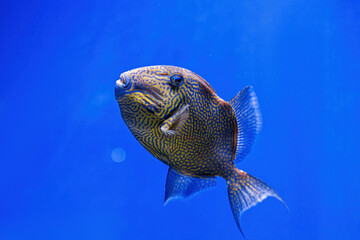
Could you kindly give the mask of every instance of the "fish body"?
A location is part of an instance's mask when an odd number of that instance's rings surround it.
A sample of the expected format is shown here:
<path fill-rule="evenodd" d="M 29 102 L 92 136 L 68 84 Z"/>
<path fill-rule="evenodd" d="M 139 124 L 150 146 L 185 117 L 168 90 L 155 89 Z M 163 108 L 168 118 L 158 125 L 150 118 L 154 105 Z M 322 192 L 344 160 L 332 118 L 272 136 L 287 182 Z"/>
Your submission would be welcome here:
<path fill-rule="evenodd" d="M 247 87 L 239 93 L 229 102 L 225 101 L 219 97 L 210 85 L 198 75 L 186 69 L 178 67 L 161 65 L 138 68 L 122 73 L 116 83 L 115 94 L 123 120 L 137 140 L 155 157 L 169 166 L 165 192 L 165 203 L 172 199 L 179 198 L 185 198 L 205 189 L 216 185 L 216 177 L 220 176 L 226 180 L 231 208 L 238 227 L 242 233 L 240 225 L 240 214 L 269 196 L 281 199 L 267 184 L 237 168 L 235 164 L 240 161 L 248 154 L 261 127 L 262 121 L 257 99 L 252 87 Z"/>

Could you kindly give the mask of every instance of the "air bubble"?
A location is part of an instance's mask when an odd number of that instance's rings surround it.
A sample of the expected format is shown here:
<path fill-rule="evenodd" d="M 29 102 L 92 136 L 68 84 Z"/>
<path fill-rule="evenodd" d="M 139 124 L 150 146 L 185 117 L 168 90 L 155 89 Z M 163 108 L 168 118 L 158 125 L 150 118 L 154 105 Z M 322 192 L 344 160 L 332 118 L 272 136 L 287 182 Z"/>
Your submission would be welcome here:
<path fill-rule="evenodd" d="M 114 148 L 111 153 L 111 157 L 114 162 L 119 163 L 123 162 L 124 161 L 126 157 L 126 153 L 124 149 L 119 147 L 115 148 Z"/>

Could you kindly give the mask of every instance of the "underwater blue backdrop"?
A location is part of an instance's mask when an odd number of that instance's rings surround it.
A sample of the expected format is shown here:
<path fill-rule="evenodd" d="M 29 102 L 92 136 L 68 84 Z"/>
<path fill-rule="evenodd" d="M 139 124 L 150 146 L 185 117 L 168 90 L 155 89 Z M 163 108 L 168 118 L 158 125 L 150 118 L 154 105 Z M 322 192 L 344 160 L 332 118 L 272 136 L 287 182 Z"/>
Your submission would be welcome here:
<path fill-rule="evenodd" d="M 120 73 L 141 66 L 163 64 L 185 67 L 204 77 L 224 100 L 229 100 L 246 85 L 253 85 L 258 97 L 263 116 L 263 128 L 252 151 L 238 167 L 267 182 L 286 201 L 291 213 L 277 199 L 271 198 L 244 213 L 242 217 L 242 228 L 248 239 L 360 239 L 360 127 L 360 2 L 344 0 L 264 0 L 202 1 L 198 0 L 164 1 L 131 0 L 111 1 L 34 1 L 2 1 L 0 19 L 0 77 L 1 81 L 0 94 L 0 239 L 173 239 L 242 239 L 230 210 L 225 181 L 221 180 L 217 187 L 186 200 L 173 201 L 163 207 L 164 189 L 167 167 L 148 153 L 134 138 L 123 122 L 114 95 L 114 87 Z M 115 153 L 122 153 L 122 158 L 113 158 Z"/>

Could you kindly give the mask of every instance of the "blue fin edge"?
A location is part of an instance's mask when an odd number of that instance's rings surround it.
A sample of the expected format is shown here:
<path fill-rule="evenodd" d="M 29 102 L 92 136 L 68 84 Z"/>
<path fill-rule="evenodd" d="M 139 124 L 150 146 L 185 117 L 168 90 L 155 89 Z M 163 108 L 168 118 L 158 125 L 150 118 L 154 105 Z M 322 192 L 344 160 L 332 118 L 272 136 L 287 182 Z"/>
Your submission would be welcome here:
<path fill-rule="evenodd" d="M 257 97 L 254 91 L 252 86 L 247 86 L 233 98 L 230 102 L 235 112 L 238 128 L 237 151 L 236 155 L 235 162 L 238 162 L 245 158 L 246 155 L 250 152 L 255 140 L 256 135 L 260 132 L 262 125 L 262 118 L 259 106 Z"/>
<path fill-rule="evenodd" d="M 165 198 L 164 205 L 166 205 L 170 200 L 177 199 L 187 198 L 192 196 L 199 192 L 212 187 L 216 185 L 216 177 L 202 177 L 189 175 L 186 173 L 181 173 L 175 170 L 176 169 L 169 168 L 166 184 L 165 191 Z"/>

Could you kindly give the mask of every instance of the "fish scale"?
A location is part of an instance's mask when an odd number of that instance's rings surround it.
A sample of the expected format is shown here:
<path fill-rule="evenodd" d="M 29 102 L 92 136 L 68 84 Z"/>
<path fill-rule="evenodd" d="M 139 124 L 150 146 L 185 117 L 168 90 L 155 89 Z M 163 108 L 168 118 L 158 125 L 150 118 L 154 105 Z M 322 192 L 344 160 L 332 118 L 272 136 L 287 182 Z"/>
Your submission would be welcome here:
<path fill-rule="evenodd" d="M 169 166 L 165 194 L 165 203 L 177 198 L 185 198 L 216 185 L 216 177 L 221 177 L 226 180 L 230 204 L 236 223 L 241 233 L 243 234 L 240 224 L 240 216 L 244 211 L 271 196 L 283 201 L 267 184 L 236 167 L 235 162 L 241 161 L 250 151 L 262 124 L 261 116 L 257 99 L 252 87 L 247 87 L 239 93 L 229 102 L 222 100 L 205 80 L 198 75 L 186 69 L 180 67 L 159 65 L 134 69 L 121 74 L 120 79 L 116 82 L 115 95 L 124 121 L 134 136 L 153 156 Z M 157 97 L 150 89 L 156 89 L 161 93 L 162 97 Z"/>

